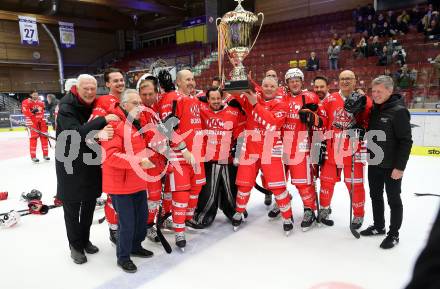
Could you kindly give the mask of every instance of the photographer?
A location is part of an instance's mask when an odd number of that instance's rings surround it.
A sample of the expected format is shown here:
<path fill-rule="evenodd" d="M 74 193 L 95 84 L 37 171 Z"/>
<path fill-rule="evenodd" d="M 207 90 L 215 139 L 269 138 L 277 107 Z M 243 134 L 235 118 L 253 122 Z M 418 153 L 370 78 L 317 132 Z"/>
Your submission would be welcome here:
<path fill-rule="evenodd" d="M 403 214 L 403 208 L 400 195 L 403 174 L 410 154 L 412 143 L 410 120 L 410 115 L 404 104 L 402 96 L 398 94 L 393 94 L 393 81 L 391 77 L 387 76 L 380 76 L 372 81 L 372 96 L 374 104 L 370 117 L 369 126 L 370 131 L 378 130 L 384 132 L 387 140 L 383 141 L 373 140 L 375 145 L 380 147 L 384 155 L 380 163 L 376 164 L 371 162 L 376 158 L 370 157 L 368 171 L 368 175 L 370 191 L 370 195 L 372 202 L 374 225 L 361 232 L 361 236 L 385 235 L 384 205 L 383 192 L 385 186 L 388 202 L 391 212 L 390 225 L 390 229 L 387 236 L 379 246 L 383 249 L 390 249 L 399 243 L 399 230 L 401 226 Z M 373 146 L 369 141 L 369 148 Z"/>

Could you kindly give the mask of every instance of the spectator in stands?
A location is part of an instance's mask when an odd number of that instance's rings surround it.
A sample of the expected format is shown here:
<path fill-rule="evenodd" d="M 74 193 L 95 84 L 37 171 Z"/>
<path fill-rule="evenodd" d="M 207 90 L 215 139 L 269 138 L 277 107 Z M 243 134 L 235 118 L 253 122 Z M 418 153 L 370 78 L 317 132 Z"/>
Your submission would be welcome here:
<path fill-rule="evenodd" d="M 433 17 L 433 18 L 430 23 L 430 24 L 426 30 L 425 31 L 425 35 L 427 40 L 435 40 L 440 39 L 440 26 L 437 20 Z"/>
<path fill-rule="evenodd" d="M 385 66 L 391 63 L 391 55 L 388 54 L 388 51 L 387 46 L 383 46 L 382 49 L 382 50 L 378 56 L 379 56 L 378 66 Z"/>
<path fill-rule="evenodd" d="M 398 65 L 403 66 L 406 62 L 406 53 L 404 49 L 401 45 L 397 46 L 396 46 L 394 51 L 392 55 Z"/>
<path fill-rule="evenodd" d="M 380 56 L 382 51 L 382 45 L 379 41 L 379 37 L 378 36 L 374 36 L 372 41 L 370 45 L 368 45 L 368 50 L 369 48 L 368 55 L 371 56 Z"/>
<path fill-rule="evenodd" d="M 369 14 L 365 20 L 365 29 L 369 31 L 373 30 L 372 29 L 372 28 L 374 21 L 372 16 L 370 15 Z"/>
<path fill-rule="evenodd" d="M 354 50 L 354 54 L 355 58 L 366 57 L 367 57 L 368 49 L 367 43 L 365 39 L 365 37 L 362 37 L 356 46 L 356 47 Z"/>
<path fill-rule="evenodd" d="M 400 89 L 405 89 L 409 88 L 413 86 L 415 80 L 411 77 L 410 73 L 409 73 L 407 65 L 403 65 L 396 73 L 395 77 L 396 81 L 396 87 Z"/>
<path fill-rule="evenodd" d="M 344 50 L 351 50 L 353 49 L 355 44 L 354 45 L 354 40 L 351 35 L 352 34 L 348 33 L 343 40 L 343 43 L 341 49 Z"/>
<path fill-rule="evenodd" d="M 379 34 L 380 29 L 379 26 L 375 23 L 374 22 L 368 30 L 367 28 L 368 33 L 368 37 L 372 37 L 380 35 Z"/>
<path fill-rule="evenodd" d="M 49 113 L 49 117 L 48 120 L 51 124 L 54 130 L 55 130 L 55 114 L 56 108 L 59 102 L 59 101 L 54 94 L 49 94 L 46 96 L 47 100 L 47 104 L 46 108 Z"/>
<path fill-rule="evenodd" d="M 385 68 L 383 75 L 391 77 L 393 77 L 393 76 L 390 69 L 389 68 Z"/>
<path fill-rule="evenodd" d="M 316 56 L 316 54 L 315 52 L 311 52 L 310 58 L 308 59 L 307 64 L 307 70 L 310 71 L 314 71 L 319 70 L 319 60 Z"/>
<path fill-rule="evenodd" d="M 399 34 L 403 35 L 407 33 L 408 33 L 409 29 L 407 22 L 404 21 L 405 16 L 400 15 L 397 19 L 396 25 L 395 27 L 396 33 L 401 33 Z M 407 14 L 406 16 L 408 16 Z"/>
<path fill-rule="evenodd" d="M 387 22 L 385 22 L 382 30 L 380 34 L 379 32 L 379 36 L 384 37 L 392 36 L 396 34 L 394 27 L 394 26 L 389 25 L 389 23 Z"/>
<path fill-rule="evenodd" d="M 388 25 L 394 26 L 396 23 L 397 18 L 393 11 L 391 10 L 390 9 L 387 13 L 386 22 L 388 22 Z"/>
<path fill-rule="evenodd" d="M 374 17 L 376 13 L 376 12 L 372 4 L 370 2 L 367 6 L 365 12 L 366 10 L 366 14 L 364 14 L 368 17 L 369 16 Z"/>
<path fill-rule="evenodd" d="M 338 33 L 334 33 L 333 36 L 332 40 L 335 40 L 337 46 L 342 46 L 343 41 L 342 40 L 339 36 Z"/>
<path fill-rule="evenodd" d="M 377 18 L 376 23 L 379 26 L 383 26 L 384 22 L 386 21 L 384 16 L 383 13 L 380 13 Z"/>
<path fill-rule="evenodd" d="M 330 69 L 337 70 L 338 68 L 338 62 L 340 50 L 340 45 L 339 47 L 334 39 L 332 39 L 331 44 L 328 48 L 329 70 Z"/>
<path fill-rule="evenodd" d="M 217 76 L 213 78 L 212 81 L 211 87 L 214 88 L 219 88 L 221 84 L 221 81 L 219 77 Z"/>
<path fill-rule="evenodd" d="M 410 14 L 410 24 L 413 26 L 417 26 L 420 22 L 423 17 L 423 13 L 424 12 L 420 11 L 418 4 L 417 6 L 417 3 L 411 11 Z"/>
<path fill-rule="evenodd" d="M 355 32 L 358 33 L 362 33 L 365 29 L 365 25 L 363 19 L 363 18 L 360 14 L 360 17 L 359 15 L 355 24 Z"/>
<path fill-rule="evenodd" d="M 361 17 L 361 7 L 362 6 L 358 5 L 357 8 L 352 11 L 352 18 L 355 23 L 360 15 Z"/>

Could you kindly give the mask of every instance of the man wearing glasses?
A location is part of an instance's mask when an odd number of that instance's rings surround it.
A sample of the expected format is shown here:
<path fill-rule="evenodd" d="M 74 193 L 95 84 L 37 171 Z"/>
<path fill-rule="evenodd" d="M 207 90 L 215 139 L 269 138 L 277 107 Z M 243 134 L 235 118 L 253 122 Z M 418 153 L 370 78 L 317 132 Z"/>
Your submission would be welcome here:
<path fill-rule="evenodd" d="M 367 128 L 369 116 L 372 105 L 371 99 L 360 89 L 356 90 L 356 79 L 355 75 L 352 71 L 346 70 L 339 74 L 339 86 L 340 90 L 326 97 L 322 102 L 328 118 L 326 128 L 326 139 L 327 157 L 321 169 L 321 187 L 320 194 L 321 208 L 319 216 L 319 220 L 325 219 L 323 223 L 329 219 L 330 210 L 330 206 L 335 184 L 341 180 L 341 171 L 344 170 L 344 181 L 350 193 L 353 192 L 352 197 L 352 204 L 354 215 L 351 225 L 353 229 L 359 229 L 363 224 L 365 196 L 363 171 L 364 167 L 361 157 L 361 150 L 365 152 L 361 136 L 350 140 L 349 131 L 363 132 Z M 347 104 L 358 98 L 360 104 L 355 109 Z M 356 158 L 352 163 L 352 157 Z M 355 151 L 353 156 L 351 151 Z"/>

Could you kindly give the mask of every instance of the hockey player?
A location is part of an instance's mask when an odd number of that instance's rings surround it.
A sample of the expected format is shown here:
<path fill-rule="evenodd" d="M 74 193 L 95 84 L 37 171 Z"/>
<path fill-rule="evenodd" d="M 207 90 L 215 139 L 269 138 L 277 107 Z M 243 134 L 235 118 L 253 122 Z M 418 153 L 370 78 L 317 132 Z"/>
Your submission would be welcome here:
<path fill-rule="evenodd" d="M 364 214 L 365 191 L 364 190 L 364 164 L 361 158 L 361 146 L 362 142 L 358 141 L 353 142 L 349 136 L 349 130 L 364 131 L 368 125 L 369 114 L 372 106 L 372 102 L 370 98 L 364 95 L 364 91 L 358 90 L 355 96 L 356 81 L 355 74 L 351 71 L 347 70 L 340 73 L 339 78 L 339 84 L 340 90 L 326 97 L 322 103 L 327 115 L 326 136 L 327 140 L 326 143 L 327 157 L 321 169 L 320 180 L 321 180 L 320 199 L 321 209 L 319 219 L 327 219 L 330 212 L 330 204 L 333 194 L 335 183 L 341 180 L 341 171 L 344 170 L 344 181 L 349 191 L 353 190 L 352 203 L 354 216 L 352 220 L 352 229 L 358 229 L 362 226 Z M 352 165 L 352 157 L 355 157 L 354 166 L 354 178 L 351 177 Z M 353 97 L 359 100 L 355 105 L 347 105 L 348 103 L 352 104 Z M 353 144 L 354 146 L 355 155 L 351 156 L 351 150 Z M 353 183 L 353 189 L 351 187 Z"/>
<path fill-rule="evenodd" d="M 92 110 L 91 120 L 99 116 L 104 116 L 108 114 L 111 109 L 115 106 L 115 103 L 119 103 L 120 97 L 125 88 L 124 74 L 123 74 L 122 70 L 114 68 L 108 68 L 104 73 L 105 86 L 109 89 L 109 94 L 101 96 L 96 99 L 93 111 Z M 110 241 L 115 244 L 117 244 L 117 237 L 118 221 L 117 216 L 112 204 L 110 196 L 107 196 L 107 200 L 104 209 L 105 214 L 109 227 Z"/>
<path fill-rule="evenodd" d="M 154 242 L 158 242 L 159 240 L 157 233 L 153 225 L 161 198 L 162 188 L 162 183 L 161 179 L 164 175 L 166 171 L 166 158 L 162 155 L 163 150 L 167 143 L 165 137 L 161 135 L 157 127 L 160 123 L 157 107 L 158 95 L 158 79 L 150 74 L 147 74 L 142 77 L 137 85 L 142 102 L 146 108 L 141 113 L 140 122 L 144 130 L 144 135 L 147 146 L 154 154 L 150 158 L 155 165 L 155 167 L 147 170 L 148 177 L 147 181 L 148 201 L 148 206 L 147 237 Z"/>
<path fill-rule="evenodd" d="M 32 129 L 35 129 L 43 133 L 47 133 L 48 129 L 46 121 L 44 118 L 45 107 L 43 102 L 39 98 L 38 92 L 35 90 L 30 93 L 31 98 L 25 99 L 22 103 L 22 112 L 25 117 L 25 123 L 28 128 L 29 126 L 30 139 L 29 137 L 30 149 L 30 154 L 32 162 L 37 163 L 40 161 L 36 156 L 36 151 L 38 137 L 40 139 L 43 155 L 43 160 L 50 160 L 50 157 L 48 155 L 48 138 Z"/>
<path fill-rule="evenodd" d="M 169 159 L 171 167 L 165 186 L 165 192 L 172 192 L 172 213 L 176 244 L 183 251 L 186 245 L 185 233 L 185 221 L 191 221 L 193 216 L 201 188 L 206 183 L 203 164 L 201 159 L 203 147 L 203 136 L 200 115 L 200 107 L 199 100 L 191 94 L 195 86 L 194 75 L 188 70 L 181 70 L 176 74 L 177 91 L 173 90 L 172 84 L 165 88 L 166 93 L 163 94 L 159 102 L 159 111 L 162 121 L 165 122 L 171 117 L 175 117 L 179 120 L 178 125 L 174 128 L 175 132 L 172 137 L 172 141 L 171 145 L 172 151 Z M 161 74 L 158 79 L 162 79 Z"/>
<path fill-rule="evenodd" d="M 262 83 L 262 93 L 250 93 L 242 94 L 241 97 L 246 95 L 248 105 L 244 106 L 247 115 L 245 137 L 245 141 L 240 159 L 236 182 L 238 189 L 236 204 L 236 212 L 233 217 L 232 223 L 235 231 L 239 227 L 242 222 L 244 212 L 250 196 L 250 192 L 255 183 L 256 178 L 259 170 L 264 174 L 265 180 L 264 186 L 273 192 L 276 201 L 281 210 L 284 231 L 288 234 L 293 228 L 293 222 L 289 196 L 287 192 L 282 160 L 282 150 L 281 129 L 285 121 L 288 108 L 286 104 L 283 100 L 283 96 L 277 95 L 277 90 L 278 86 L 275 79 L 269 77 L 265 77 Z"/>
<path fill-rule="evenodd" d="M 323 76 L 318 76 L 314 78 L 313 83 L 313 90 L 319 97 L 319 98 L 321 101 L 330 94 L 329 92 L 328 79 Z"/>
<path fill-rule="evenodd" d="M 316 194 L 313 179 L 312 163 L 310 157 L 310 146 L 312 139 L 313 130 L 322 127 L 323 121 L 322 117 L 324 114 L 318 107 L 319 99 L 315 93 L 301 90 L 305 79 L 301 70 L 296 68 L 288 70 L 285 76 L 285 80 L 288 88 L 288 93 L 285 99 L 288 103 L 289 109 L 283 129 L 284 160 L 290 174 L 292 184 L 296 186 L 304 206 L 304 213 L 301 228 L 305 231 L 309 230 L 316 220 L 315 210 L 317 210 L 316 203 Z"/>
<path fill-rule="evenodd" d="M 207 103 L 201 103 L 201 114 L 202 126 L 206 140 L 205 167 L 206 185 L 204 185 L 200 194 L 194 218 L 195 221 L 205 227 L 211 225 L 215 218 L 219 207 L 228 219 L 232 221 L 232 217 L 235 212 L 235 207 L 237 188 L 235 184 L 237 169 L 233 164 L 233 156 L 230 155 L 237 138 L 243 129 L 244 125 L 242 114 L 238 109 L 223 103 L 223 92 L 213 88 L 207 91 L 206 95 L 207 99 Z"/>

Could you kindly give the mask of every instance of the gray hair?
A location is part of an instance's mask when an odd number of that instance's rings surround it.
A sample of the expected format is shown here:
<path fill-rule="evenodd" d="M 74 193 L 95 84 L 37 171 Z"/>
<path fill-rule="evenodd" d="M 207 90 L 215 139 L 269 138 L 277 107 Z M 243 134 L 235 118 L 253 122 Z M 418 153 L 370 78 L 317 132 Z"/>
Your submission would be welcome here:
<path fill-rule="evenodd" d="M 387 90 L 393 91 L 394 85 L 393 79 L 389 76 L 385 75 L 381 75 L 377 77 L 372 81 L 372 86 L 383 84 Z"/>
<path fill-rule="evenodd" d="M 268 80 L 273 81 L 277 86 L 278 84 L 277 79 L 273 78 L 275 77 L 269 76 L 267 76 L 263 78 L 262 83 Z"/>
<path fill-rule="evenodd" d="M 82 82 L 86 80 L 90 80 L 94 81 L 94 82 L 97 86 L 97 81 L 95 77 L 91 75 L 87 74 L 82 74 L 78 76 L 77 81 L 77 86 L 80 87 Z"/>
<path fill-rule="evenodd" d="M 134 94 L 139 95 L 138 91 L 134 89 L 127 89 L 122 92 L 120 100 L 121 100 L 121 103 L 125 103 L 128 102 L 129 98 L 129 95 Z"/>

